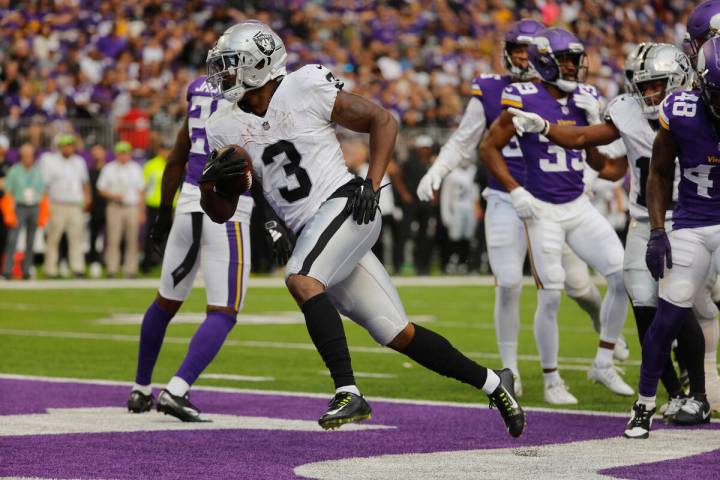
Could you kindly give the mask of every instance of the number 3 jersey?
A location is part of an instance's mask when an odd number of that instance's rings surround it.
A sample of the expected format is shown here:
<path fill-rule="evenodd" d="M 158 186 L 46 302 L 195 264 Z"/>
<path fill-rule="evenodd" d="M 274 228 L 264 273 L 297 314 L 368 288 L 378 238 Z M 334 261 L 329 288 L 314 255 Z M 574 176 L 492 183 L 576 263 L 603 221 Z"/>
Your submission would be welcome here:
<path fill-rule="evenodd" d="M 659 116 L 661 127 L 670 132 L 677 147 L 681 176 L 678 191 L 678 201 L 673 213 L 673 229 L 701 227 L 720 224 L 720 137 L 713 127 L 711 118 L 698 91 L 677 91 L 669 96 L 663 102 Z"/>
<path fill-rule="evenodd" d="M 623 94 L 616 97 L 607 105 L 605 113 L 605 120 L 612 123 L 619 132 L 626 149 L 631 182 L 629 196 L 629 209 L 631 217 L 638 220 L 648 220 L 648 214 L 646 199 L 646 185 L 650 167 L 650 160 L 652 156 L 652 148 L 656 132 L 644 115 L 637 99 L 629 94 Z M 679 170 L 677 167 L 673 191 L 673 202 L 677 201 L 677 191 L 679 179 Z M 666 216 L 667 220 L 672 217 L 672 212 L 668 211 Z"/>
<path fill-rule="evenodd" d="M 331 118 L 336 96 L 342 86 L 325 67 L 318 65 L 307 65 L 285 77 L 275 91 L 264 118 L 245 112 L 236 104 L 223 104 L 210 119 L 207 126 L 210 148 L 215 149 L 230 144 L 236 144 L 246 149 L 251 156 L 254 172 L 261 179 L 265 197 L 273 208 L 289 227 L 297 231 L 313 216 L 323 202 L 327 199 L 340 187 L 354 178 L 347 169 Z"/>
<path fill-rule="evenodd" d="M 552 143 L 543 135 L 536 133 L 526 133 L 519 138 L 520 146 L 526 167 L 525 188 L 534 196 L 543 201 L 556 204 L 567 203 L 579 197 L 584 191 L 583 175 L 585 152 L 580 150 L 565 149 Z M 573 94 L 584 92 L 598 98 L 597 90 L 593 86 L 582 84 L 573 92 L 563 99 L 555 99 L 542 83 L 523 82 L 511 84 L 503 90 L 501 102 L 503 108 L 513 107 L 538 114 L 548 120 L 551 124 L 581 126 L 587 126 L 585 111 L 574 105 Z"/>
<path fill-rule="evenodd" d="M 210 117 L 220 105 L 229 103 L 224 100 L 213 98 L 211 87 L 206 81 L 206 76 L 197 77 L 188 87 L 187 92 L 188 109 L 187 118 L 191 146 L 188 156 L 187 169 L 185 179 L 177 205 L 177 213 L 203 212 L 200 203 L 200 193 L 198 182 L 210 151 L 206 130 L 206 125 Z M 239 198 L 237 209 L 230 221 L 249 223 L 253 205 L 252 199 L 249 195 Z"/>

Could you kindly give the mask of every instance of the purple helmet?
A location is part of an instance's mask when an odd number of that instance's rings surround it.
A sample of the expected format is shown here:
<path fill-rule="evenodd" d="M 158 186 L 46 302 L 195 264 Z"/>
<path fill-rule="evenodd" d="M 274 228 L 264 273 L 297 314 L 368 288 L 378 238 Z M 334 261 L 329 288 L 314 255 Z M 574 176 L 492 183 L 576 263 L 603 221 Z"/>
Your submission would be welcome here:
<path fill-rule="evenodd" d="M 503 57 L 506 70 L 514 77 L 520 80 L 525 81 L 537 76 L 537 73 L 533 70 L 531 65 L 524 67 L 515 65 L 512 61 L 511 54 L 514 49 L 521 45 L 531 45 L 534 37 L 545 28 L 542 24 L 537 21 L 529 19 L 524 19 L 515 23 L 510 30 L 505 33 L 504 40 L 504 53 Z"/>
<path fill-rule="evenodd" d="M 698 52 L 697 63 L 698 82 L 703 100 L 711 114 L 718 120 L 720 120 L 720 37 L 713 37 L 704 43 Z"/>
<path fill-rule="evenodd" d="M 685 40 L 692 61 L 695 63 L 700 48 L 707 40 L 707 39 L 720 34 L 720 0 L 708 0 L 697 6 L 688 17 L 687 24 L 687 32 Z"/>
<path fill-rule="evenodd" d="M 566 92 L 571 92 L 577 87 L 578 83 L 584 81 L 587 73 L 587 60 L 583 44 L 579 40 L 574 34 L 561 28 L 548 28 L 539 33 L 535 38 L 533 44 L 529 49 L 529 56 L 530 62 L 543 81 L 554 85 Z M 564 78 L 559 60 L 569 55 L 576 67 L 576 73 L 568 78 Z"/>

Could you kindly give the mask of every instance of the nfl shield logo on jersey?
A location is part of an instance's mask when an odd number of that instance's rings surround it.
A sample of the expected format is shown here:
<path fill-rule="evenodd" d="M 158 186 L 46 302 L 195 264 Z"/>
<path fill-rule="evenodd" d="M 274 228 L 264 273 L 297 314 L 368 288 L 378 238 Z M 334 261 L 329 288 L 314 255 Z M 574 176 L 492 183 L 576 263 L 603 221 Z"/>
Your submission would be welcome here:
<path fill-rule="evenodd" d="M 262 125 L 263 130 L 267 131 L 268 130 L 270 129 L 270 125 L 268 121 L 264 121 Z"/>
<path fill-rule="evenodd" d="M 569 113 L 569 108 L 567 106 L 563 106 L 561 107 L 561 111 L 564 115 L 568 115 Z"/>

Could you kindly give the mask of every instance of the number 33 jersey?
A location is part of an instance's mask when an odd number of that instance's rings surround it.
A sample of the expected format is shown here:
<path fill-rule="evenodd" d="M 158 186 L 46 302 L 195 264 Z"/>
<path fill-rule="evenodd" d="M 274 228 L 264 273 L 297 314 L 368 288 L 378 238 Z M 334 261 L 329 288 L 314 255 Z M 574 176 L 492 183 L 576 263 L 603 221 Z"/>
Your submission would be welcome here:
<path fill-rule="evenodd" d="M 612 123 L 619 132 L 626 149 L 631 182 L 629 196 L 629 209 L 631 217 L 638 220 L 648 220 L 648 213 L 646 199 L 646 185 L 650 167 L 650 160 L 652 156 L 652 148 L 656 132 L 644 115 L 637 99 L 630 94 L 623 94 L 614 98 L 607 106 L 605 113 L 605 120 Z M 677 201 L 677 191 L 679 179 L 679 168 L 676 167 L 673 195 L 673 202 Z M 666 217 L 668 220 L 672 215 L 672 211 L 668 210 Z"/>
<path fill-rule="evenodd" d="M 701 227 L 720 224 L 720 138 L 713 127 L 711 119 L 698 91 L 680 91 L 670 95 L 664 100 L 659 116 L 661 126 L 670 132 L 677 147 L 681 174 L 678 192 L 678 201 L 673 214 L 673 229 Z"/>
<path fill-rule="evenodd" d="M 552 143 L 544 136 L 538 133 L 526 133 L 519 138 L 520 144 L 526 167 L 526 175 L 525 188 L 534 196 L 543 201 L 556 204 L 567 203 L 579 197 L 584 192 L 583 176 L 585 152 L 580 150 L 566 149 Z M 542 83 L 523 82 L 511 84 L 503 90 L 501 101 L 503 108 L 513 107 L 538 114 L 548 120 L 551 124 L 581 126 L 587 126 L 586 113 L 574 104 L 573 96 L 577 93 L 588 93 L 598 98 L 597 90 L 591 85 L 581 84 L 565 98 L 559 100 L 553 97 Z"/>
<path fill-rule="evenodd" d="M 236 144 L 246 149 L 252 158 L 253 169 L 262 182 L 264 194 L 270 204 L 290 228 L 297 232 L 317 211 L 321 204 L 342 185 L 353 179 L 346 166 L 331 117 L 336 97 L 342 86 L 325 67 L 318 65 L 307 65 L 285 77 L 275 91 L 264 118 L 245 112 L 236 104 L 223 105 L 211 116 L 207 126 L 208 138 L 211 150 L 230 144 Z"/>

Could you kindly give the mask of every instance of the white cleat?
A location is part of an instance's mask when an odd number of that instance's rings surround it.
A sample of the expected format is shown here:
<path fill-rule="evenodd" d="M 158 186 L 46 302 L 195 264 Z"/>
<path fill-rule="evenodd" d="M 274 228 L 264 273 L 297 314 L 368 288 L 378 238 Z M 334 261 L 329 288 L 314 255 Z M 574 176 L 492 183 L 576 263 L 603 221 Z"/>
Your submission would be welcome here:
<path fill-rule="evenodd" d="M 614 359 L 620 361 L 624 361 L 628 359 L 630 355 L 630 351 L 626 339 L 621 335 L 616 342 L 614 348 L 613 355 Z"/>
<path fill-rule="evenodd" d="M 634 394 L 633 390 L 621 377 L 613 364 L 599 365 L 594 362 L 592 366 L 588 372 L 587 379 L 593 382 L 602 384 L 611 391 L 616 394 L 624 396 L 630 396 Z"/>
<path fill-rule="evenodd" d="M 569 392 L 563 380 L 561 379 L 551 383 L 546 383 L 544 387 L 544 398 L 545 402 L 556 405 L 571 405 L 578 404 L 578 399 Z"/>

